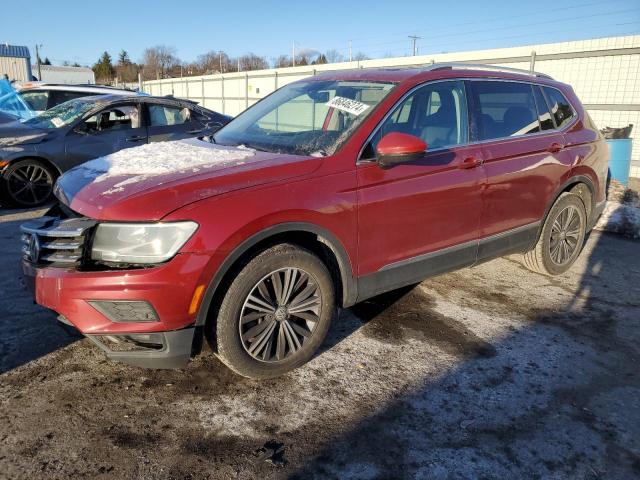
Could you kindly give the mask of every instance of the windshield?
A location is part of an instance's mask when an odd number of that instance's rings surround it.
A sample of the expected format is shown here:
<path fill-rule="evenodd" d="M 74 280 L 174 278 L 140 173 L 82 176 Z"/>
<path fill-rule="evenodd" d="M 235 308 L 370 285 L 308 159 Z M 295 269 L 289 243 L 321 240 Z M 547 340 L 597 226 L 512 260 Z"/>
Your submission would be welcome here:
<path fill-rule="evenodd" d="M 321 156 L 333 154 L 340 146 L 395 86 L 391 83 L 356 81 L 308 81 L 294 83 L 282 88 L 244 112 L 214 136 L 215 143 L 226 145 L 241 145 L 270 152 Z"/>
<path fill-rule="evenodd" d="M 75 99 L 60 104 L 30 119 L 23 121 L 23 123 L 37 128 L 49 129 L 60 128 L 70 124 L 81 117 L 92 109 L 97 105 L 95 100 L 86 101 L 79 99 Z"/>

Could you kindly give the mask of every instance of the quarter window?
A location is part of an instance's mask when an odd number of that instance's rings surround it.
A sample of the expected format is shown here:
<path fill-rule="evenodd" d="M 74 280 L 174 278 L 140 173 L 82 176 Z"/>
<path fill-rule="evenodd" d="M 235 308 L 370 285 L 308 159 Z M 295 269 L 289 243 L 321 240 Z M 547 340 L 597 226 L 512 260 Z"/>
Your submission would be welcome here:
<path fill-rule="evenodd" d="M 545 98 L 542 92 L 541 87 L 537 85 L 533 85 L 534 93 L 535 100 L 538 113 L 539 122 L 542 130 L 552 130 L 555 128 L 554 121 L 550 112 Z"/>
<path fill-rule="evenodd" d="M 546 96 L 549 102 L 549 105 L 557 127 L 561 128 L 571 122 L 575 114 L 571 105 L 562 93 L 557 89 L 549 87 L 543 87 Z"/>
<path fill-rule="evenodd" d="M 497 81 L 473 81 L 469 82 L 472 86 L 476 103 L 476 109 L 475 114 L 479 140 L 487 140 L 506 137 L 524 135 L 539 132 L 540 128 L 532 87 L 530 84 L 513 82 Z"/>
<path fill-rule="evenodd" d="M 413 135 L 425 141 L 430 149 L 444 148 L 462 144 L 468 142 L 468 135 L 467 112 L 464 85 L 462 81 L 451 81 L 449 82 L 437 82 L 426 85 L 418 89 L 396 106 L 392 113 L 385 121 L 365 148 L 362 157 L 364 159 L 374 158 L 377 144 L 383 136 L 391 132 L 398 132 Z"/>

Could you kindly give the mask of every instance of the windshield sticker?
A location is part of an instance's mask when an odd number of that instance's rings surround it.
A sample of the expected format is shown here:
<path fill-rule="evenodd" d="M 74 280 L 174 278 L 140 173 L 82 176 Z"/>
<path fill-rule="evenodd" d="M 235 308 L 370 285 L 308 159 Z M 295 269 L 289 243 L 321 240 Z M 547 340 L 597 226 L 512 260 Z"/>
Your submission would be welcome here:
<path fill-rule="evenodd" d="M 326 102 L 326 106 L 335 108 L 357 116 L 361 114 L 369 108 L 369 105 L 363 103 L 358 101 L 339 96 L 336 96 L 327 103 Z"/>
<path fill-rule="evenodd" d="M 59 128 L 63 126 L 65 124 L 63 120 L 57 117 L 55 117 L 51 119 L 51 123 L 56 127 Z"/>

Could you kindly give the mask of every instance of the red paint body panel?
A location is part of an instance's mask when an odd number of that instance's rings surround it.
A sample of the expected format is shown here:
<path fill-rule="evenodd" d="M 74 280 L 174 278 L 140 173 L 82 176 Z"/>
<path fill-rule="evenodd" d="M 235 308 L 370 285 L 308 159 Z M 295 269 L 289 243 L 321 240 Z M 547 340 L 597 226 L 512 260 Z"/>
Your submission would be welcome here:
<path fill-rule="evenodd" d="M 23 262 L 23 272 L 27 277 L 35 276 L 35 300 L 41 305 L 57 312 L 71 321 L 84 334 L 107 333 L 126 333 L 163 331 L 179 329 L 193 322 L 193 316 L 187 315 L 188 307 L 201 274 L 209 260 L 209 256 L 201 254 L 178 254 L 170 262 L 154 268 L 122 271 L 82 272 L 57 268 L 34 269 L 28 262 Z M 87 300 L 145 300 L 151 303 L 160 317 L 160 322 L 130 323 L 120 323 L 112 322 L 87 303 Z"/>
<path fill-rule="evenodd" d="M 249 238 L 272 227 L 286 223 L 307 223 L 331 234 L 347 256 L 346 275 L 355 279 L 378 272 L 387 265 L 543 220 L 546 211 L 567 181 L 579 174 L 591 180 L 598 203 L 603 200 L 608 156 L 606 145 L 568 86 L 543 78 L 493 72 L 447 70 L 423 71 L 418 69 L 390 70 L 381 69 L 323 73 L 313 79 L 368 80 L 397 82 L 396 88 L 377 106 L 334 156 L 319 158 L 260 153 L 242 165 L 206 169 L 196 174 L 182 173 L 149 180 L 107 198 L 100 193 L 123 178 L 99 185 L 87 184 L 70 199 L 71 209 L 101 221 L 158 221 L 193 220 L 200 226 L 178 255 L 165 264 L 150 269 L 84 272 L 52 268 L 34 269 L 25 263 L 25 275 L 35 277 L 36 300 L 65 316 L 84 333 L 147 332 L 178 329 L 193 324 L 195 317 L 187 313 L 195 287 L 209 284 L 228 257 Z M 578 110 L 578 121 L 565 131 L 491 142 L 479 143 L 428 153 L 423 159 L 384 170 L 372 162 L 357 163 L 359 152 L 379 122 L 404 94 L 417 85 L 432 80 L 471 78 L 479 77 L 531 81 L 560 88 Z M 129 300 L 145 299 L 151 302 L 162 320 L 157 323 L 112 323 L 85 302 L 94 299 Z M 471 155 L 482 162 L 474 168 L 460 168 Z M 558 152 L 547 151 L 552 142 L 565 146 Z"/>

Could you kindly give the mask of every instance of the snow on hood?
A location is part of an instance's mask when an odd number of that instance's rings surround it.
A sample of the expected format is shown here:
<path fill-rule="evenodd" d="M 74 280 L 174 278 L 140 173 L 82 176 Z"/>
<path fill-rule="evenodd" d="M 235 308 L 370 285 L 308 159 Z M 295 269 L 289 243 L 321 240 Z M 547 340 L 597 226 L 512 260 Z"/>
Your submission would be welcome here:
<path fill-rule="evenodd" d="M 102 192 L 103 195 L 109 195 L 123 191 L 125 186 L 141 182 L 152 177 L 178 172 L 186 172 L 197 173 L 202 169 L 210 166 L 241 165 L 244 160 L 254 155 L 255 151 L 244 147 L 226 148 L 207 143 L 197 139 L 165 142 L 155 142 L 128 149 L 121 150 L 115 153 L 89 161 L 75 168 L 83 171 L 84 177 L 96 183 L 112 180 L 122 177 L 122 181 L 114 183 L 109 181 L 110 187 Z"/>

